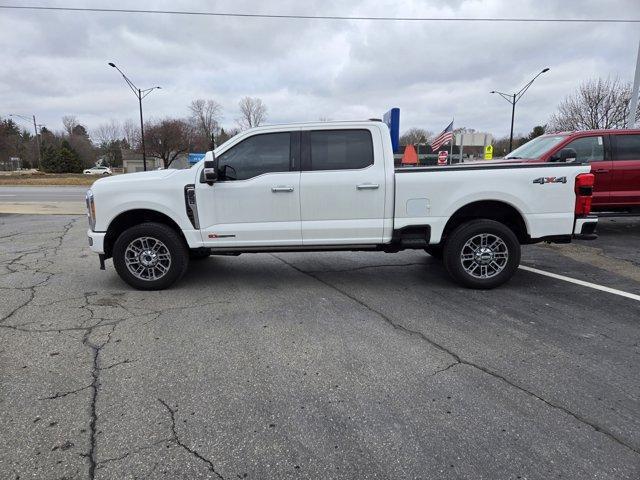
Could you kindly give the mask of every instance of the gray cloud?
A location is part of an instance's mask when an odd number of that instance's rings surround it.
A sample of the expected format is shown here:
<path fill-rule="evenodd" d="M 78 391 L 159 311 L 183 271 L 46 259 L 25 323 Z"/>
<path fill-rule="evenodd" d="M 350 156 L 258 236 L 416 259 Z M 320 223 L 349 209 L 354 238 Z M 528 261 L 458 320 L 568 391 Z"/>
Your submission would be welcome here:
<path fill-rule="evenodd" d="M 394 105 L 402 108 L 402 129 L 416 126 L 435 131 L 442 129 L 455 115 L 457 126 L 467 126 L 501 135 L 508 133 L 510 106 L 489 90 L 515 91 L 544 66 L 552 70 L 540 78 L 517 106 L 516 131 L 527 132 L 535 125 L 546 122 L 560 100 L 582 80 L 594 76 L 619 76 L 624 80 L 632 80 L 638 37 L 637 27 L 625 24 L 401 23 L 221 18 L 156 15 L 2 11 L 0 17 L 0 113 L 34 113 L 51 128 L 61 128 L 60 116 L 73 113 L 90 129 L 109 119 L 137 118 L 136 101 L 116 71 L 106 65 L 113 60 L 142 88 L 159 84 L 164 88 L 145 99 L 146 117 L 185 116 L 192 98 L 214 98 L 224 106 L 224 125 L 233 125 L 240 96 L 261 96 L 269 108 L 269 122 L 309 121 L 323 117 L 347 119 L 377 117 Z M 144 9 L 209 10 L 260 13 L 416 16 L 627 17 L 640 18 L 640 5 L 637 0 L 597 1 L 534 1 L 484 0 L 447 2 L 435 1 L 325 1 L 303 2 L 288 0 L 273 4 L 248 0 L 234 0 L 207 5 L 194 1 L 158 1 L 145 3 Z M 86 1 L 52 1 L 50 5 L 85 6 Z M 130 7 L 131 3 L 121 0 L 109 2 L 109 8 Z"/>

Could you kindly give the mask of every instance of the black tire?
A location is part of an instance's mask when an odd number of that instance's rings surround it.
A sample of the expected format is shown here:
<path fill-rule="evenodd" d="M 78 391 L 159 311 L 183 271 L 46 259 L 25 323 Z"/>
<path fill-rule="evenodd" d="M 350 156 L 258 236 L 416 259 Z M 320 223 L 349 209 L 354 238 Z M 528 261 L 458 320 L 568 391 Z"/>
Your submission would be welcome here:
<path fill-rule="evenodd" d="M 443 256 L 443 246 L 441 245 L 429 245 L 424 249 L 426 253 L 427 253 L 434 258 L 440 260 L 442 260 Z"/>
<path fill-rule="evenodd" d="M 193 249 L 189 250 L 189 254 L 190 260 L 201 260 L 207 258 L 211 256 L 211 250 L 206 248 L 196 248 L 198 249 Z"/>
<path fill-rule="evenodd" d="M 486 219 L 479 219 L 470 221 L 459 226 L 448 236 L 444 248 L 444 264 L 447 271 L 456 282 L 464 287 L 476 289 L 492 289 L 504 283 L 514 275 L 520 263 L 521 251 L 519 242 L 512 230 L 502 223 Z M 501 243 L 493 249 L 486 247 L 479 247 L 474 250 L 475 243 L 466 243 L 475 241 L 484 234 L 488 234 L 487 241 L 496 246 L 495 239 L 499 239 Z M 493 274 L 489 276 L 489 270 L 495 270 Z M 484 266 L 485 278 L 481 278 L 483 273 Z"/>
<path fill-rule="evenodd" d="M 174 229 L 164 224 L 156 223 L 144 223 L 132 227 L 122 232 L 115 242 L 113 250 L 113 261 L 115 269 L 121 278 L 132 287 L 141 290 L 161 290 L 169 287 L 183 276 L 188 266 L 189 260 L 189 253 L 184 241 Z M 127 255 L 131 258 L 131 249 L 127 254 L 127 248 L 137 240 L 149 238 L 160 242 L 169 255 L 169 263 L 165 273 L 158 278 L 141 279 L 133 273 L 127 265 L 125 259 Z M 139 264 L 142 268 L 142 258 L 135 257 Z"/>

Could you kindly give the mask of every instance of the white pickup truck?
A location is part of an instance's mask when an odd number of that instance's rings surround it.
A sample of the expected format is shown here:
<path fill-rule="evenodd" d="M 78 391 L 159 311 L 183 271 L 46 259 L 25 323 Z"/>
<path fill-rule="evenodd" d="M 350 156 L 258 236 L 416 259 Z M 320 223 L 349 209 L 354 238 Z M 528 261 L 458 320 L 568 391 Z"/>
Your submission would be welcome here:
<path fill-rule="evenodd" d="M 102 270 L 105 259 L 112 258 L 116 271 L 125 282 L 138 289 L 165 289 L 183 276 L 190 260 L 214 254 L 233 255 L 250 252 L 356 250 L 395 252 L 405 249 L 422 249 L 443 260 L 447 270 L 456 282 L 470 288 L 493 288 L 511 278 L 520 262 L 520 245 L 542 241 L 569 242 L 574 237 L 593 238 L 598 219 L 590 214 L 593 179 L 589 165 L 570 163 L 493 164 L 489 162 L 467 165 L 395 168 L 389 130 L 381 120 L 298 124 L 252 128 L 232 138 L 189 169 L 143 172 L 98 179 L 87 193 L 90 248 L 99 255 Z"/>

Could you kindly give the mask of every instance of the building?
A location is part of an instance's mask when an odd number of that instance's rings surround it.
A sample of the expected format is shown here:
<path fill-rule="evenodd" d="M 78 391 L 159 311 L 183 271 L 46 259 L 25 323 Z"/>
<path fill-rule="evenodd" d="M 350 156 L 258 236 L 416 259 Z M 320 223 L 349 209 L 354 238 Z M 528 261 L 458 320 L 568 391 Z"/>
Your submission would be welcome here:
<path fill-rule="evenodd" d="M 144 165 L 142 153 L 137 153 L 130 150 L 123 150 L 122 155 L 123 169 L 124 173 L 131 173 L 144 171 Z M 156 170 L 164 168 L 164 164 L 161 158 L 147 155 L 146 160 L 147 166 L 147 170 Z"/>

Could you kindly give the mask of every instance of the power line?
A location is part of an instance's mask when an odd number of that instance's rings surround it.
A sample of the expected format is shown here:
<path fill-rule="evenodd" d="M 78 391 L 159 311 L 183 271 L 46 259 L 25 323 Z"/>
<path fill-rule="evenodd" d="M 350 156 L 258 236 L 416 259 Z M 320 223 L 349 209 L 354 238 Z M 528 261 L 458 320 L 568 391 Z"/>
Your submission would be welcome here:
<path fill-rule="evenodd" d="M 483 17 L 478 18 L 470 17 L 393 17 L 359 16 L 315 15 L 260 14 L 225 12 L 191 11 L 165 10 L 122 9 L 106 8 L 90 8 L 5 5 L 0 5 L 0 9 L 15 10 L 48 11 L 103 13 L 153 14 L 192 16 L 229 17 L 248 18 L 281 19 L 326 20 L 349 21 L 380 21 L 389 22 L 393 21 L 406 22 L 508 22 L 531 23 L 640 23 L 640 19 L 598 18 L 505 18 Z"/>

